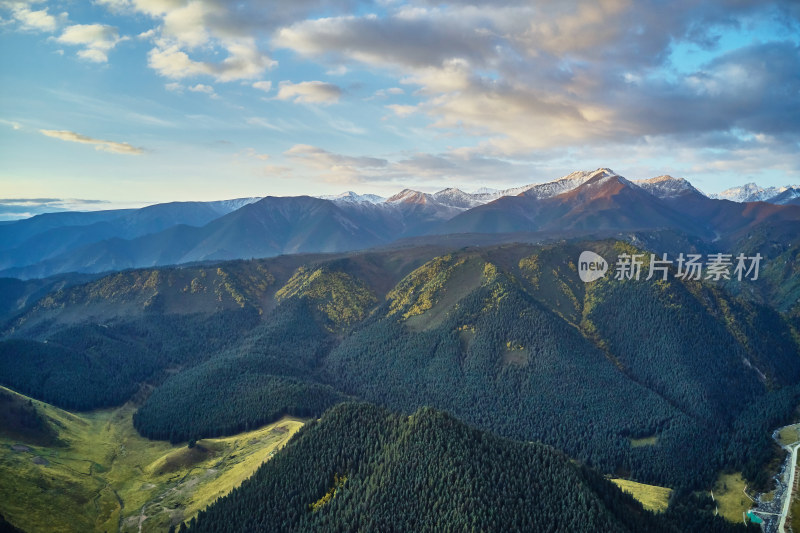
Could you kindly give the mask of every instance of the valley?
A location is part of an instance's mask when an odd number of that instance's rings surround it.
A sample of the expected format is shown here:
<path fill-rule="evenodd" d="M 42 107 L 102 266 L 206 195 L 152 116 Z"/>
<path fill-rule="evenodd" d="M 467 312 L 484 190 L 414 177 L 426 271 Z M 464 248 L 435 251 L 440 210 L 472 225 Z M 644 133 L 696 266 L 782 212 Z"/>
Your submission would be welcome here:
<path fill-rule="evenodd" d="M 68 412 L 35 400 L 30 404 L 44 421 L 40 433 L 18 434 L 10 423 L 0 429 L 0 514 L 26 532 L 118 531 L 123 532 L 157 532 L 195 516 L 198 512 L 239 485 L 275 454 L 303 424 L 302 420 L 287 417 L 261 428 L 224 438 L 198 440 L 191 448 L 185 442 L 176 445 L 142 438 L 133 427 L 132 416 L 137 406 L 129 402 L 118 408 L 77 414 Z M 30 400 L 3 387 L 0 391 L 6 403 L 19 402 L 24 406 Z M 50 437 L 45 427 L 53 429 Z"/>

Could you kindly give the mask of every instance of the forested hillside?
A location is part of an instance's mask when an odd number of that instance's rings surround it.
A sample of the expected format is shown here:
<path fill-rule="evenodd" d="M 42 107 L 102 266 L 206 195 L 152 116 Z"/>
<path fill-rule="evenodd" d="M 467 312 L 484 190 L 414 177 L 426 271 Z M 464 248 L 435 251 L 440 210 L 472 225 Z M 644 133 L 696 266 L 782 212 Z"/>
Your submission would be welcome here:
<path fill-rule="evenodd" d="M 515 442 L 470 428 L 450 416 L 431 409 L 422 409 L 409 416 L 397 415 L 367 404 L 343 404 L 326 413 L 320 421 L 307 425 L 285 449 L 236 490 L 199 515 L 188 530 L 195 532 L 274 531 L 546 531 L 592 531 L 637 532 L 678 531 L 668 516 L 654 515 L 643 510 L 637 502 L 589 469 L 576 465 L 555 450 L 535 443 Z M 726 530 L 721 518 L 703 523 L 701 531 Z"/>
<path fill-rule="evenodd" d="M 427 406 L 446 411 L 458 419 L 500 437 L 547 444 L 601 473 L 675 489 L 671 508 L 694 509 L 704 505 L 693 493 L 711 487 L 721 470 L 743 471 L 749 481 L 763 487 L 767 476 L 763 467 L 771 458 L 770 431 L 790 419 L 800 401 L 800 338 L 796 314 L 782 314 L 754 299 L 733 298 L 724 284 L 674 279 L 648 281 L 646 265 L 640 280 L 615 280 L 612 276 L 587 284 L 579 280 L 575 266 L 581 250 L 591 249 L 607 258 L 645 250 L 617 240 L 562 242 L 544 245 L 514 244 L 445 250 L 440 246 L 413 247 L 338 256 L 296 256 L 172 269 L 125 272 L 50 294 L 8 324 L 10 335 L 0 342 L 0 384 L 65 408 L 86 410 L 121 404 L 135 395 L 143 403 L 132 420 L 141 435 L 174 442 L 229 435 L 275 421 L 283 415 L 317 417 L 340 401 L 363 400 L 409 414 Z M 647 234 L 651 245 L 673 237 Z M 775 287 L 788 285 L 776 278 Z"/>

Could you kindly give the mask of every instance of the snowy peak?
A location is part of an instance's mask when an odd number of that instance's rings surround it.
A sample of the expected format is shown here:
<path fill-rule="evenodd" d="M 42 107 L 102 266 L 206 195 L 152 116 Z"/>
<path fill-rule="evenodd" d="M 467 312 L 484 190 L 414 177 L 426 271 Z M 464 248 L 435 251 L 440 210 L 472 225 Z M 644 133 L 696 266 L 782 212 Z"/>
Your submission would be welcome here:
<path fill-rule="evenodd" d="M 577 171 L 550 182 L 530 186 L 518 196 L 540 199 L 550 198 L 573 190 L 590 181 L 597 182 L 607 180 L 610 178 L 619 177 L 615 172 L 607 168 L 602 168 L 592 171 Z"/>
<path fill-rule="evenodd" d="M 662 199 L 675 198 L 687 194 L 702 194 L 699 190 L 692 186 L 690 182 L 682 178 L 677 178 L 667 175 L 660 176 L 648 179 L 636 180 L 633 183 L 657 197 Z"/>
<path fill-rule="evenodd" d="M 754 183 L 748 183 L 741 186 L 730 188 L 719 193 L 710 195 L 711 198 L 722 199 L 737 202 L 752 202 L 761 201 L 782 204 L 789 203 L 800 197 L 800 185 L 776 187 L 769 187 L 763 188 Z"/>
<path fill-rule="evenodd" d="M 392 196 L 386 200 L 386 203 L 399 203 L 422 204 L 430 203 L 433 199 L 431 195 L 418 191 L 410 189 L 405 189 L 398 193 Z"/>
<path fill-rule="evenodd" d="M 262 197 L 248 197 L 246 198 L 241 198 L 228 200 L 214 201 L 208 202 L 208 204 L 213 210 L 222 215 L 235 211 L 245 206 L 256 202 L 262 199 Z"/>
<path fill-rule="evenodd" d="M 729 200 L 737 202 L 762 201 L 765 199 L 767 189 L 760 187 L 754 183 L 748 183 L 744 185 L 727 189 L 717 194 L 711 194 L 712 198 Z"/>
<path fill-rule="evenodd" d="M 384 198 L 374 194 L 363 194 L 365 195 L 358 194 L 352 191 L 348 191 L 337 195 L 331 195 L 319 196 L 320 199 L 330 200 L 336 202 L 345 202 L 361 204 L 365 203 L 370 204 L 380 203 L 384 201 Z"/>
<path fill-rule="evenodd" d="M 480 195 L 466 193 L 456 188 L 448 188 L 434 194 L 433 197 L 437 202 L 451 207 L 467 209 L 481 205 L 486 202 L 481 200 Z"/>

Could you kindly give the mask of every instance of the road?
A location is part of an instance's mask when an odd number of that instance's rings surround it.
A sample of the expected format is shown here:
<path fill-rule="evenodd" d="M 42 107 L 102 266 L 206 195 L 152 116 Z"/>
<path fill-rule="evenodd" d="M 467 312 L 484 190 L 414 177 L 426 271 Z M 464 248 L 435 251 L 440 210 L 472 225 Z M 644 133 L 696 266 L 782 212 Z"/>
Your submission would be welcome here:
<path fill-rule="evenodd" d="M 792 498 L 792 490 L 794 486 L 794 482 L 797 460 L 797 453 L 800 443 L 797 442 L 790 446 L 791 452 L 791 456 L 790 471 L 788 485 L 783 504 L 778 529 L 778 533 L 784 533 L 785 529 L 785 524 L 789 510 Z"/>
<path fill-rule="evenodd" d="M 780 472 L 775 477 L 776 485 L 773 498 L 767 502 L 761 500 L 761 495 L 757 496 L 756 507 L 751 511 L 763 519 L 762 530 L 766 533 L 785 533 L 786 522 L 792 499 L 792 491 L 796 473 L 797 452 L 800 447 L 800 440 L 788 445 L 781 445 L 788 453 Z M 773 437 L 777 442 L 779 433 L 784 428 L 780 428 L 773 433 Z"/>

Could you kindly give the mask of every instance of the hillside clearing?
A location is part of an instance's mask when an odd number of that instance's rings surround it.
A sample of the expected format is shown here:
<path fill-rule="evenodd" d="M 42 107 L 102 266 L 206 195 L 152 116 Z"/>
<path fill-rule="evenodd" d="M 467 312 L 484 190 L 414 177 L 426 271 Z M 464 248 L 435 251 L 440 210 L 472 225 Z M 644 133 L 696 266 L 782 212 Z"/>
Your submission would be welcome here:
<path fill-rule="evenodd" d="M 666 511 L 669 504 L 669 499 L 672 492 L 671 488 L 648 485 L 632 481 L 621 479 L 612 479 L 611 481 L 617 485 L 622 490 L 628 493 L 641 503 L 645 509 L 656 513 Z"/>

